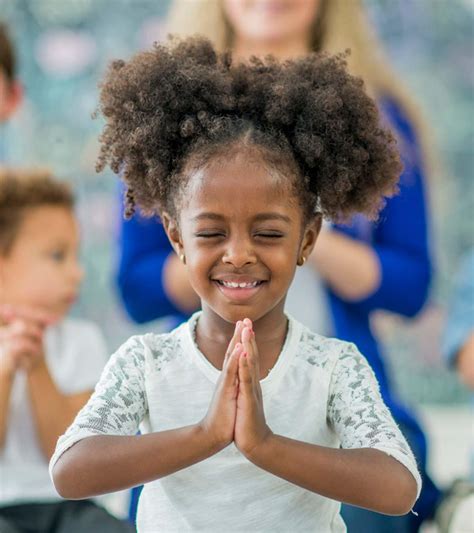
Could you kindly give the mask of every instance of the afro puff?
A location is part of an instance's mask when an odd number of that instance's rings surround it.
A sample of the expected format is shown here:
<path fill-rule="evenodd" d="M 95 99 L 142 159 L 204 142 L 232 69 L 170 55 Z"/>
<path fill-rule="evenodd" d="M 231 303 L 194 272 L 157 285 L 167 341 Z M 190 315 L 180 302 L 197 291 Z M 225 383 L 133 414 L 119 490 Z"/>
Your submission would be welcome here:
<path fill-rule="evenodd" d="M 127 187 L 126 215 L 131 216 L 136 203 L 146 215 L 173 212 L 176 207 L 176 193 L 180 188 L 190 162 L 198 158 L 201 164 L 244 139 L 267 155 L 287 159 L 287 166 L 295 171 L 300 200 L 307 213 L 318 212 L 334 220 L 346 219 L 358 211 L 374 219 L 383 205 L 383 198 L 395 193 L 402 168 L 394 137 L 382 124 L 376 104 L 364 91 L 363 81 L 347 73 L 345 55 L 333 56 L 313 53 L 303 58 L 280 62 L 271 57 L 233 64 L 231 53 L 217 54 L 209 40 L 199 37 L 182 40 L 171 39 L 165 44 L 155 44 L 151 50 L 139 53 L 129 61 L 117 60 L 112 63 L 101 86 L 99 110 L 107 121 L 101 136 L 101 149 L 97 165 L 98 172 L 108 165 L 116 173 L 121 172 Z"/>

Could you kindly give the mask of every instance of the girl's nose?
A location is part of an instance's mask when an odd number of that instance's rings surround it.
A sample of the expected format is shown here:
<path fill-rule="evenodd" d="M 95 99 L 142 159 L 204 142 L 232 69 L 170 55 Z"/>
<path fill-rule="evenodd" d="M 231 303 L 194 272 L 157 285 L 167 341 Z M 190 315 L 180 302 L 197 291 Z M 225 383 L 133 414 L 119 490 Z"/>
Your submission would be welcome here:
<path fill-rule="evenodd" d="M 255 252 L 249 241 L 245 239 L 235 239 L 231 241 L 230 240 L 222 259 L 224 263 L 233 265 L 236 268 L 241 268 L 247 265 L 255 264 L 257 260 Z"/>

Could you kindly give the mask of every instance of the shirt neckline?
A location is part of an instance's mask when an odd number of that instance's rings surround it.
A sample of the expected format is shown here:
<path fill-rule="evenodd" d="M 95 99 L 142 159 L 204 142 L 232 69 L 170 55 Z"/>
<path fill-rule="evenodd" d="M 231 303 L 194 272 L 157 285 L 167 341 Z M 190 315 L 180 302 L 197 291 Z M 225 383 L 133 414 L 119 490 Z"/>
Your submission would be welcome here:
<path fill-rule="evenodd" d="M 288 321 L 288 329 L 285 341 L 283 347 L 275 364 L 267 376 L 260 381 L 261 389 L 266 391 L 273 388 L 280 380 L 284 375 L 286 370 L 296 354 L 297 347 L 301 336 L 303 326 L 291 317 L 287 315 Z M 199 311 L 192 315 L 186 324 L 185 335 L 185 341 L 195 363 L 206 376 L 214 383 L 218 381 L 221 371 L 214 367 L 197 346 L 195 338 L 195 332 L 196 326 L 202 311 Z"/>

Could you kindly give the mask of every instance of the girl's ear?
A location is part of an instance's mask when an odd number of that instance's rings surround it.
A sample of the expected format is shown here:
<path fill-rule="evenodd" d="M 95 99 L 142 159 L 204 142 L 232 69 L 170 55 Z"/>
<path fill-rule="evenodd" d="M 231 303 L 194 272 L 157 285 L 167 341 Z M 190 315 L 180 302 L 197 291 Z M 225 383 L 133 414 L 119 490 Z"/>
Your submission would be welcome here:
<path fill-rule="evenodd" d="M 301 243 L 300 249 L 299 258 L 304 258 L 302 264 L 304 263 L 311 253 L 314 247 L 322 225 L 322 215 L 318 213 L 306 226 Z"/>
<path fill-rule="evenodd" d="M 178 256 L 180 256 L 183 252 L 183 245 L 180 232 L 179 227 L 176 221 L 170 216 L 166 213 L 162 213 L 161 218 L 165 231 L 172 246 Z"/>

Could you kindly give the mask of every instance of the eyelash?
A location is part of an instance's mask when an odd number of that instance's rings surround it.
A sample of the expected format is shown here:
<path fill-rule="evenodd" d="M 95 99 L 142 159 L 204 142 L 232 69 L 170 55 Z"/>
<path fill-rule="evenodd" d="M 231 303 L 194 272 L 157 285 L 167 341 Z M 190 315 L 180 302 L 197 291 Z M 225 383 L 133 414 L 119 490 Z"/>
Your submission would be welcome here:
<path fill-rule="evenodd" d="M 221 233 L 211 233 L 207 234 L 196 234 L 196 237 L 201 238 L 212 238 L 225 237 L 225 234 Z M 268 238 L 274 239 L 278 238 L 282 238 L 284 236 L 281 234 L 271 234 L 259 233 L 261 234 L 256 234 L 255 237 Z"/>

